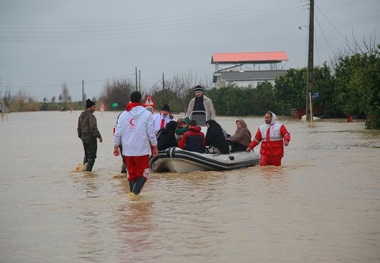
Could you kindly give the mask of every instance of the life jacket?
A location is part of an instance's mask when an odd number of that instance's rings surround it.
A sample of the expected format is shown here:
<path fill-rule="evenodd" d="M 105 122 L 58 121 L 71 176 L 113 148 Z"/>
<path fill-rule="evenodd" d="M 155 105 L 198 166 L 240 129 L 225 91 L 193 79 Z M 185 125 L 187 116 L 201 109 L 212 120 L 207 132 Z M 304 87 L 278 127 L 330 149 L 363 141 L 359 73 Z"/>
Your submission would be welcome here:
<path fill-rule="evenodd" d="M 279 156 L 283 157 L 284 153 L 284 147 L 283 142 L 284 138 L 290 140 L 290 138 L 289 134 L 286 129 L 285 126 L 278 122 L 275 122 L 268 127 L 267 123 L 259 127 L 259 131 L 261 135 L 261 147 L 260 152 L 262 155 L 275 156 Z"/>

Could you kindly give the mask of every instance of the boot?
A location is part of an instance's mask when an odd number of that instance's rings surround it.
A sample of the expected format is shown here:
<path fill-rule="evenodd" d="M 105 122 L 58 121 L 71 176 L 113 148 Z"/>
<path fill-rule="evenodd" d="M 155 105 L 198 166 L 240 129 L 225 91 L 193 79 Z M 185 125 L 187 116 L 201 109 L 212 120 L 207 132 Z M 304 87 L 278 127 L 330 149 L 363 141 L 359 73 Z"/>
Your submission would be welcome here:
<path fill-rule="evenodd" d="M 87 171 L 91 172 L 95 162 L 95 159 L 88 159 L 88 163 L 86 171 Z"/>
<path fill-rule="evenodd" d="M 138 176 L 133 186 L 133 188 L 132 192 L 136 195 L 138 195 L 141 191 L 146 181 L 146 178 L 142 176 Z"/>
<path fill-rule="evenodd" d="M 126 174 L 127 173 L 126 169 L 126 165 L 124 162 L 121 167 L 121 172 L 122 174 Z"/>
<path fill-rule="evenodd" d="M 133 190 L 134 184 L 135 184 L 135 180 L 130 180 L 129 183 L 130 188 L 130 192 L 134 191 Z"/>
<path fill-rule="evenodd" d="M 138 198 L 133 192 L 129 192 L 131 193 L 128 193 L 128 200 L 131 201 L 137 201 L 138 199 Z"/>
<path fill-rule="evenodd" d="M 88 159 L 86 155 L 85 154 L 83 160 L 83 164 L 84 164 L 88 163 Z"/>

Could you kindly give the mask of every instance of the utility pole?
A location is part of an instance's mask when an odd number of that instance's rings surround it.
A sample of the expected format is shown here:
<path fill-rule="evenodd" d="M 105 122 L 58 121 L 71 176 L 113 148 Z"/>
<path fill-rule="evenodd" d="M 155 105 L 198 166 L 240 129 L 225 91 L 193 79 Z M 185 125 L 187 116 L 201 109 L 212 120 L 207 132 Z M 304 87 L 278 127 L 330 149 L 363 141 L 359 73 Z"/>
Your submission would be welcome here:
<path fill-rule="evenodd" d="M 82 102 L 84 106 L 84 108 L 86 108 L 85 106 L 85 102 L 86 98 L 85 100 L 84 87 L 84 80 L 82 80 Z"/>
<path fill-rule="evenodd" d="M 162 73 L 162 88 L 164 91 L 165 87 L 165 82 L 164 73 Z"/>
<path fill-rule="evenodd" d="M 141 72 L 139 69 L 139 82 L 138 86 L 139 88 L 138 89 L 141 93 Z"/>
<path fill-rule="evenodd" d="M 310 120 L 311 128 L 313 125 L 313 110 L 312 97 L 311 95 L 313 87 L 313 70 L 314 48 L 314 0 L 310 0 L 310 4 L 309 25 L 309 35 L 308 56 L 308 64 L 307 77 L 306 98 L 306 121 Z"/>
<path fill-rule="evenodd" d="M 137 67 L 135 67 L 135 77 L 136 87 L 136 91 L 138 91 L 138 80 Z"/>

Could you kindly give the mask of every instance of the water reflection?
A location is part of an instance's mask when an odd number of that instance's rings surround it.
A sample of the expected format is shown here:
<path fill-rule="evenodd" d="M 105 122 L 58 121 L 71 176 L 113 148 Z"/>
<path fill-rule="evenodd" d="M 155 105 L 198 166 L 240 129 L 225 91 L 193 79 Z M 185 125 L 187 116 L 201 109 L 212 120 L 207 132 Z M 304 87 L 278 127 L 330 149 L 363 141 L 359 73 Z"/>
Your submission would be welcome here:
<path fill-rule="evenodd" d="M 271 166 L 259 167 L 260 169 L 260 175 L 269 181 L 273 180 L 282 179 L 283 179 L 284 171 L 286 168 L 285 164 L 283 167 Z"/>
<path fill-rule="evenodd" d="M 103 262 L 106 255 L 106 251 L 102 245 L 103 237 L 100 229 L 101 222 L 98 220 L 101 220 L 99 213 L 90 209 L 85 209 L 77 217 L 81 226 L 80 234 L 81 238 L 77 242 L 79 243 L 78 247 L 79 251 L 79 257 L 87 262 Z"/>
<path fill-rule="evenodd" d="M 155 230 L 152 220 L 152 209 L 154 205 L 153 201 L 146 201 L 141 198 L 138 202 L 126 203 L 119 206 L 117 212 L 118 219 L 113 223 L 117 229 L 115 240 L 119 245 L 119 259 L 123 262 L 143 261 L 153 257 L 151 253 L 146 251 L 152 251 L 153 248 L 158 246 L 157 240 L 151 237 Z"/>

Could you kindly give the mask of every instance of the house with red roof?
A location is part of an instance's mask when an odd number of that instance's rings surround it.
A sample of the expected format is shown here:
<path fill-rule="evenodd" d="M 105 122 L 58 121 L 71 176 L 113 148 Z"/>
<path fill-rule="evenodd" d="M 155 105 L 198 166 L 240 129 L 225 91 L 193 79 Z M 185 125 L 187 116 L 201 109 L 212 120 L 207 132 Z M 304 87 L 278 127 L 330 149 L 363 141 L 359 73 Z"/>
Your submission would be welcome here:
<path fill-rule="evenodd" d="M 267 81 L 274 84 L 276 77 L 286 74 L 284 67 L 288 60 L 286 52 L 282 51 L 278 51 L 276 52 L 247 52 L 225 53 L 213 53 L 211 60 L 211 64 L 215 64 L 215 70 L 213 76 L 213 81 L 214 87 L 224 87 L 231 83 L 233 83 L 239 86 L 256 88 L 258 84 Z"/>

